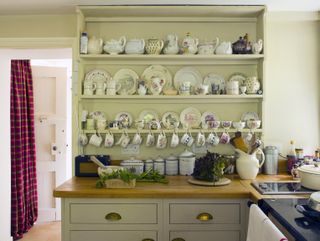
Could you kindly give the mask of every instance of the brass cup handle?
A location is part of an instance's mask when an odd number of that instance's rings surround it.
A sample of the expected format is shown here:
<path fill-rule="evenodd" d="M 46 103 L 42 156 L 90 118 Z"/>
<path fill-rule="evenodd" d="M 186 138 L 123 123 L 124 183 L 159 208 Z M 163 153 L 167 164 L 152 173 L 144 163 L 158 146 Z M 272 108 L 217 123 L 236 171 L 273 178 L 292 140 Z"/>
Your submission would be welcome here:
<path fill-rule="evenodd" d="M 197 219 L 200 221 L 209 221 L 213 219 L 213 216 L 209 213 L 201 213 L 197 215 Z"/>
<path fill-rule="evenodd" d="M 175 238 L 171 241 L 185 241 L 185 239 L 181 238 Z"/>
<path fill-rule="evenodd" d="M 154 241 L 154 239 L 148 238 L 144 239 L 141 240 L 143 241 Z"/>
<path fill-rule="evenodd" d="M 107 220 L 110 221 L 118 221 L 122 219 L 120 218 L 122 218 L 120 214 L 113 212 L 109 213 L 105 216 L 106 221 Z"/>

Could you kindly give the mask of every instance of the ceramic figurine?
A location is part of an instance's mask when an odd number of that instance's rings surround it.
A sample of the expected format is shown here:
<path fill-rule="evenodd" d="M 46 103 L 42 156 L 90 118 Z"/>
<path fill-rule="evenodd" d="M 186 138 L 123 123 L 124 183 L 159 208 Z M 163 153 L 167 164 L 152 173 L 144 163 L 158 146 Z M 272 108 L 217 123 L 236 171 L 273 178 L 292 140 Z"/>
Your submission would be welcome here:
<path fill-rule="evenodd" d="M 178 54 L 179 52 L 178 40 L 178 36 L 175 34 L 169 34 L 166 39 L 165 46 L 163 50 L 163 53 L 166 54 Z"/>

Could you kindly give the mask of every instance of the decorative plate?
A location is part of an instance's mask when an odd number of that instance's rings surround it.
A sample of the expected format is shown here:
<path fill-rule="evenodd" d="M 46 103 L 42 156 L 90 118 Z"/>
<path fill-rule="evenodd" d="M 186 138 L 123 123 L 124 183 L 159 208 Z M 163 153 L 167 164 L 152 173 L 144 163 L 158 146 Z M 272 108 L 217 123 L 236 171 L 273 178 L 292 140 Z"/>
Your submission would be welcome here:
<path fill-rule="evenodd" d="M 121 95 L 131 95 L 135 93 L 137 88 L 137 82 L 139 78 L 138 74 L 134 71 L 131 69 L 120 69 L 115 73 L 114 77 L 113 77 L 116 82 L 117 88 L 117 93 Z"/>
<path fill-rule="evenodd" d="M 130 128 L 132 124 L 133 120 L 131 115 L 127 112 L 121 112 L 117 114 L 115 120 L 120 122 L 120 125 L 124 128 Z"/>
<path fill-rule="evenodd" d="M 200 72 L 196 69 L 192 67 L 184 67 L 179 70 L 176 73 L 174 77 L 174 87 L 178 90 L 183 82 L 190 82 L 191 86 L 191 94 L 194 94 L 195 88 L 197 86 L 201 84 L 202 84 L 202 77 Z"/>
<path fill-rule="evenodd" d="M 142 79 L 146 81 L 146 85 L 148 88 L 148 90 L 149 94 L 153 94 L 151 91 L 151 89 L 152 79 L 157 77 L 158 78 L 159 78 L 164 82 L 163 89 L 168 89 L 172 87 L 172 76 L 169 70 L 163 66 L 161 65 L 152 65 L 147 68 L 144 71 L 141 76 L 141 80 Z"/>
<path fill-rule="evenodd" d="M 218 116 L 214 113 L 209 111 L 207 111 L 203 113 L 201 117 L 201 121 L 202 127 L 207 125 L 207 122 L 211 121 L 215 121 L 219 120 Z"/>
<path fill-rule="evenodd" d="M 180 115 L 180 120 L 182 124 L 185 128 L 199 128 L 199 126 L 201 122 L 201 114 L 198 109 L 191 107 L 190 107 L 183 110 Z"/>
<path fill-rule="evenodd" d="M 214 73 L 208 73 L 204 78 L 203 83 L 207 85 L 209 85 L 209 94 L 212 94 L 212 84 L 214 84 L 218 86 L 218 89 L 219 93 L 224 93 L 225 89 L 225 81 L 223 77 Z"/>
<path fill-rule="evenodd" d="M 244 85 L 244 83 L 247 78 L 247 76 L 242 73 L 235 73 L 230 76 L 228 81 L 237 81 L 239 82 L 239 86 Z"/>
<path fill-rule="evenodd" d="M 162 117 L 162 122 L 165 128 L 168 129 L 173 129 L 178 127 L 180 121 L 179 119 L 179 115 L 175 112 L 166 112 Z"/>
<path fill-rule="evenodd" d="M 100 111 L 95 111 L 90 113 L 89 112 L 89 117 L 96 120 L 101 119 L 106 119 L 105 115 L 106 114 Z"/>
<path fill-rule="evenodd" d="M 93 70 L 92 70 L 87 73 L 86 72 L 85 80 L 90 80 L 96 83 L 101 81 L 106 82 L 104 81 L 109 81 L 111 79 L 111 75 L 106 70 L 102 69 L 95 69 Z"/>
<path fill-rule="evenodd" d="M 246 112 L 244 113 L 243 113 L 241 117 L 241 121 L 247 122 L 245 121 L 249 120 L 259 120 L 259 117 L 257 113 L 255 112 Z"/>
<path fill-rule="evenodd" d="M 159 121 L 158 114 L 153 110 L 146 110 L 142 111 L 139 115 L 139 120 L 143 120 L 145 122 L 143 123 L 148 125 L 150 122 L 156 120 L 154 121 Z"/>

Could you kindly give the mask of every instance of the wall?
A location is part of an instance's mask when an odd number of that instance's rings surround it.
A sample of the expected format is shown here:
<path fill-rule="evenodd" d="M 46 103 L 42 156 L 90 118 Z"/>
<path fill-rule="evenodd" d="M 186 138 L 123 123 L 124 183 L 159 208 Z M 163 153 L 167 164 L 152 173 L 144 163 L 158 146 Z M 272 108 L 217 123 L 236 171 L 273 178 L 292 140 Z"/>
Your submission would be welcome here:
<path fill-rule="evenodd" d="M 315 148 L 320 146 L 320 121 L 320 73 L 319 69 L 320 61 L 320 50 L 319 46 L 320 34 L 319 14 L 314 12 L 277 12 L 268 13 L 267 22 L 267 49 L 266 58 L 267 62 L 266 66 L 265 107 L 265 136 L 266 144 L 276 144 L 283 147 L 281 153 L 286 154 L 290 140 L 294 140 L 297 147 L 303 147 L 306 154 L 310 154 L 314 153 Z"/>

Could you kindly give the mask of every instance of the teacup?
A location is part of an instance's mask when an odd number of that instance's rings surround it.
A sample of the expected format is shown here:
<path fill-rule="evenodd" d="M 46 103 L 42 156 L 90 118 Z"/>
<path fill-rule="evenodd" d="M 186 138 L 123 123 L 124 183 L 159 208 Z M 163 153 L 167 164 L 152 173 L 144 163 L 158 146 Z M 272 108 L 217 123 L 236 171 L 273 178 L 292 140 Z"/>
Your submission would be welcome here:
<path fill-rule="evenodd" d="M 125 138 L 126 134 L 127 133 L 123 132 L 118 140 L 115 144 L 116 145 L 121 145 L 123 139 Z"/>
<path fill-rule="evenodd" d="M 208 94 L 209 89 L 209 85 L 203 84 L 199 84 L 201 85 L 198 85 L 196 89 L 196 93 L 199 95 L 204 95 Z"/>
<path fill-rule="evenodd" d="M 105 130 L 107 124 L 107 120 L 105 119 L 98 119 L 96 122 L 97 131 L 98 130 L 102 131 L 100 130 Z"/>
<path fill-rule="evenodd" d="M 190 134 L 186 132 L 181 138 L 180 142 L 182 143 L 180 144 L 187 145 L 188 144 L 191 138 L 191 135 Z"/>
<path fill-rule="evenodd" d="M 96 90 L 96 83 L 94 83 L 91 81 L 86 81 L 84 84 L 84 90 L 83 94 L 86 95 L 93 95 L 95 90 Z"/>
<path fill-rule="evenodd" d="M 179 138 L 178 134 L 174 132 L 172 135 L 170 145 L 170 147 L 174 148 L 178 146 L 179 144 Z"/>
<path fill-rule="evenodd" d="M 210 144 L 208 145 L 213 145 L 215 138 L 215 136 L 213 132 L 212 132 L 207 136 L 206 141 L 206 143 Z"/>
<path fill-rule="evenodd" d="M 179 88 L 179 94 L 182 95 L 190 95 L 191 89 L 191 82 L 187 81 L 183 82 L 182 82 Z"/>
<path fill-rule="evenodd" d="M 123 137 L 121 142 L 120 145 L 124 148 L 128 146 L 130 142 L 130 138 L 128 134 L 126 132 L 124 136 L 125 137 Z"/>
<path fill-rule="evenodd" d="M 225 129 L 229 129 L 232 125 L 232 121 L 221 121 L 221 127 Z"/>
<path fill-rule="evenodd" d="M 167 138 L 164 132 L 163 132 L 159 133 L 157 140 L 156 147 L 156 148 L 161 149 L 165 148 L 167 144 Z"/>
<path fill-rule="evenodd" d="M 87 135 L 82 133 L 82 134 L 79 135 L 79 144 L 82 146 L 84 146 L 88 144 L 88 139 Z"/>
<path fill-rule="evenodd" d="M 223 132 L 220 137 L 220 143 L 225 144 L 229 143 L 230 141 L 230 136 L 227 132 Z"/>
<path fill-rule="evenodd" d="M 109 131 L 109 133 L 108 131 L 105 137 L 105 139 L 104 146 L 107 147 L 112 147 L 114 143 L 114 138 L 113 134 Z"/>
<path fill-rule="evenodd" d="M 194 142 L 194 139 L 190 133 L 190 138 L 187 144 L 188 147 L 191 147 Z"/>
<path fill-rule="evenodd" d="M 152 132 L 149 132 L 146 138 L 146 146 L 148 147 L 153 146 L 155 142 L 155 138 Z"/>
<path fill-rule="evenodd" d="M 197 135 L 196 141 L 196 145 L 197 147 L 201 147 L 204 146 L 206 141 L 205 134 L 200 131 L 199 131 Z"/>
<path fill-rule="evenodd" d="M 142 143 L 142 138 L 139 131 L 137 131 L 134 136 L 132 140 L 132 144 L 139 145 Z"/>
<path fill-rule="evenodd" d="M 93 119 L 87 119 L 86 122 L 86 129 L 89 130 L 94 130 L 95 128 L 95 120 Z"/>
<path fill-rule="evenodd" d="M 94 134 L 93 134 L 90 139 L 89 142 L 89 144 L 93 145 L 97 147 L 99 147 L 101 144 L 103 140 L 102 136 L 98 133 Z"/>

